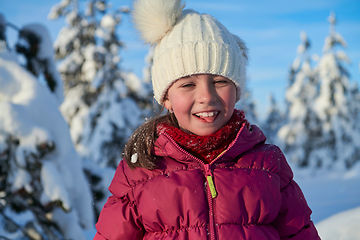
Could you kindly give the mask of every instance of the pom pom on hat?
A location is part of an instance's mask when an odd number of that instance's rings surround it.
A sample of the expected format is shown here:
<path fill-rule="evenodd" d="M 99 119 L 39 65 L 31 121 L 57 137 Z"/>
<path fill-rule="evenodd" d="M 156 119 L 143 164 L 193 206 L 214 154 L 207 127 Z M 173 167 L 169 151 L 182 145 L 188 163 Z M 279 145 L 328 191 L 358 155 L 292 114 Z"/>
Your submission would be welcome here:
<path fill-rule="evenodd" d="M 183 8 L 185 7 L 181 0 L 139 0 L 134 2 L 133 7 L 134 8 L 133 15 L 133 21 L 136 27 L 139 31 L 142 37 L 146 43 L 154 44 L 158 42 L 168 31 L 172 29 L 179 17 L 181 16 Z"/>
<path fill-rule="evenodd" d="M 219 21 L 210 15 L 206 14 L 201 14 L 191 9 L 183 10 L 184 6 L 181 0 L 134 0 L 132 16 L 135 25 L 144 41 L 154 45 L 153 63 L 151 69 L 151 78 L 155 100 L 162 105 L 169 87 L 177 80 L 183 77 L 198 74 L 210 74 L 223 76 L 233 81 L 237 90 L 237 95 L 236 100 L 238 101 L 244 91 L 246 83 L 246 68 L 248 56 L 246 45 L 240 38 L 230 33 L 226 27 L 222 25 Z"/>

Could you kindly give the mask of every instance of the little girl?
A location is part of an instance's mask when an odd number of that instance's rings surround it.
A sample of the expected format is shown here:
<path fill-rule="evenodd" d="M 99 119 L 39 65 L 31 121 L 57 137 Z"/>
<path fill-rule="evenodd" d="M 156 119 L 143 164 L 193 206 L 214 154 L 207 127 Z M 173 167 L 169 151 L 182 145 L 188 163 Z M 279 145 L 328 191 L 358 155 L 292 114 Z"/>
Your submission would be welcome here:
<path fill-rule="evenodd" d="M 124 158 L 119 165 L 109 189 L 113 195 L 108 200 L 102 210 L 96 227 L 97 233 L 94 239 L 124 240 L 159 239 L 201 240 L 276 239 L 312 240 L 319 239 L 317 232 L 310 218 L 311 212 L 299 187 L 293 180 L 293 174 L 284 156 L 279 148 L 265 143 L 266 138 L 257 126 L 248 124 L 243 111 L 234 109 L 236 103 L 244 92 L 247 60 L 247 48 L 240 38 L 230 33 L 224 26 L 211 16 L 190 10 L 185 10 L 181 0 L 136 0 L 134 4 L 133 19 L 144 40 L 149 43 L 155 45 L 151 72 L 155 99 L 168 110 L 167 115 L 154 118 L 137 129 L 124 149 Z"/>

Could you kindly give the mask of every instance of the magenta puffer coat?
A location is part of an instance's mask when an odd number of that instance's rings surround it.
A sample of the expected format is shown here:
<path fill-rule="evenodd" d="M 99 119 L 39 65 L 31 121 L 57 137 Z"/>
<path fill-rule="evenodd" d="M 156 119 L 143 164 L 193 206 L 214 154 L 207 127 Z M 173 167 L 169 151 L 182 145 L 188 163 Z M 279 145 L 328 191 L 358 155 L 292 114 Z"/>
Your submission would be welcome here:
<path fill-rule="evenodd" d="M 260 129 L 253 125 L 250 130 L 243 126 L 240 130 L 236 138 L 227 149 L 210 164 L 205 164 L 178 146 L 171 137 L 164 133 L 157 138 L 155 154 L 162 157 L 157 170 L 149 170 L 138 168 L 132 171 L 125 162 L 121 160 L 109 189 L 113 195 L 108 200 L 102 210 L 96 227 L 98 231 L 94 239 L 125 240 L 206 240 L 240 240 L 244 239 L 261 240 L 277 240 L 281 239 L 308 240 L 320 239 L 313 223 L 310 219 L 311 212 L 299 187 L 292 179 L 293 174 L 280 149 L 275 146 L 265 144 L 265 137 Z"/>

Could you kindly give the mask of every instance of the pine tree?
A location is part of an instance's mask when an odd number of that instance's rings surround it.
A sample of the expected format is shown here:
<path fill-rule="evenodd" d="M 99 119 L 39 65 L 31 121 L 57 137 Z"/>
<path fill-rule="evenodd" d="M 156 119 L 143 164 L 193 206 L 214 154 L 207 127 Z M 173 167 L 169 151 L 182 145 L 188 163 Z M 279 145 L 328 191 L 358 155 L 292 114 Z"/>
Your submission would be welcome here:
<path fill-rule="evenodd" d="M 350 95 L 351 93 L 350 101 L 351 103 L 350 116 L 352 119 L 356 119 L 352 122 L 356 125 L 353 126 L 354 128 L 359 130 L 360 132 L 360 124 L 356 124 L 359 122 L 360 122 L 360 93 L 359 88 L 357 82 L 355 82 L 350 88 Z"/>
<path fill-rule="evenodd" d="M 78 151 L 85 157 L 104 167 L 109 166 L 116 168 L 123 147 L 131 133 L 142 123 L 143 118 L 147 113 L 142 110 L 152 101 L 148 98 L 148 90 L 140 79 L 134 73 L 121 71 L 119 64 L 120 60 L 119 52 L 123 44 L 118 38 L 116 30 L 123 17 L 129 10 L 126 6 L 110 12 L 110 5 L 103 1 L 88 1 L 84 15 L 78 6 L 77 1 L 72 1 L 63 1 L 54 6 L 49 16 L 52 20 L 62 16 L 66 17 L 68 25 L 62 29 L 55 43 L 56 55 L 57 59 L 61 60 L 59 70 L 64 80 L 66 94 L 64 104 L 60 107 L 70 126 L 72 137 Z"/>
<path fill-rule="evenodd" d="M 118 38 L 118 27 L 121 23 L 123 18 L 129 11 L 129 7 L 121 7 L 112 11 L 111 5 L 104 1 L 86 1 L 86 8 L 84 12 L 76 0 L 63 0 L 52 8 L 48 18 L 55 19 L 65 16 L 67 24 L 60 32 L 54 45 L 56 57 L 59 61 L 59 70 L 64 80 L 65 90 L 65 99 L 60 109 L 69 124 L 72 138 L 77 150 L 82 157 L 85 171 L 91 184 L 95 205 L 95 213 L 99 213 L 108 195 L 107 188 L 109 184 L 108 176 L 113 174 L 114 170 L 121 159 L 122 150 L 131 134 L 143 121 L 150 113 L 151 99 L 149 97 L 151 89 L 132 72 L 125 72 L 121 70 L 119 53 L 124 44 Z"/>
<path fill-rule="evenodd" d="M 252 94 L 250 90 L 248 89 L 246 89 L 243 95 L 239 101 L 237 102 L 235 107 L 244 111 L 247 119 L 251 124 L 258 124 L 259 122 L 257 113 L 256 108 L 256 103 L 252 96 Z"/>
<path fill-rule="evenodd" d="M 272 94 L 269 97 L 270 106 L 267 113 L 267 116 L 265 120 L 262 124 L 261 128 L 267 138 L 267 142 L 273 144 L 277 143 L 277 133 L 280 128 L 284 123 L 285 121 L 285 117 L 284 115 L 279 108 L 277 104 L 276 100 Z"/>
<path fill-rule="evenodd" d="M 52 93 L 28 72 L 14 61 L 3 59 L 0 53 L 0 80 L 1 84 L 0 93 L 0 221 L 0 239 L 74 239 L 85 240 L 84 229 L 92 228 L 94 223 L 90 190 L 81 166 L 80 158 L 76 153 L 71 140 L 67 124 L 58 110 L 58 102 Z"/>
<path fill-rule="evenodd" d="M 26 62 L 24 67 L 30 72 L 37 78 L 44 81 L 49 89 L 56 97 L 60 105 L 63 100 L 63 83 L 58 72 L 55 67 L 53 50 L 52 46 L 52 42 L 49 34 L 46 28 L 41 24 L 28 24 L 23 27 L 19 31 L 18 41 L 15 47 L 18 53 L 24 56 Z"/>
<path fill-rule="evenodd" d="M 7 42 L 5 33 L 6 31 L 6 21 L 4 16 L 0 13 L 0 52 L 3 51 L 2 49 L 7 47 Z"/>
<path fill-rule="evenodd" d="M 309 157 L 313 150 L 318 144 L 319 138 L 321 138 L 320 125 L 320 121 L 312 108 L 313 102 L 317 95 L 317 80 L 311 65 L 311 60 L 308 52 L 310 47 L 310 42 L 305 32 L 301 32 L 300 36 L 302 41 L 297 50 L 298 55 L 295 59 L 290 70 L 289 85 L 286 91 L 287 113 L 288 117 L 287 122 L 284 126 L 280 128 L 278 135 L 283 145 L 282 147 L 290 160 L 300 166 L 308 166 L 310 161 Z"/>
<path fill-rule="evenodd" d="M 323 49 L 323 54 L 319 62 L 316 70 L 320 81 L 320 90 L 319 95 L 315 101 L 314 108 L 322 123 L 322 140 L 320 148 L 311 157 L 323 166 L 327 168 L 335 167 L 336 168 L 350 168 L 356 162 L 360 160 L 360 149 L 358 125 L 360 123 L 353 116 L 351 112 L 353 108 L 351 98 L 351 90 L 349 80 L 349 74 L 345 66 L 351 62 L 343 50 L 337 50 L 337 47 L 348 47 L 342 36 L 334 29 L 337 22 L 335 14 L 332 12 L 328 19 L 330 26 L 329 34 L 325 39 L 325 43 Z"/>

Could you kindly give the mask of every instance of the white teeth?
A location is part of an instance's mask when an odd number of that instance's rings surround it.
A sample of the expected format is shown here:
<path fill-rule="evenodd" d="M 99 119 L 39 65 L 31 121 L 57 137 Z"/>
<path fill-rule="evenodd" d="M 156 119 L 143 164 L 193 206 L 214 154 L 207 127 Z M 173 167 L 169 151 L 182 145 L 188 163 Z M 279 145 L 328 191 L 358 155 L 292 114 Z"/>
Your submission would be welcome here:
<path fill-rule="evenodd" d="M 216 112 L 206 112 L 196 113 L 195 115 L 199 117 L 210 117 L 214 116 L 218 114 L 218 111 L 214 111 Z"/>

